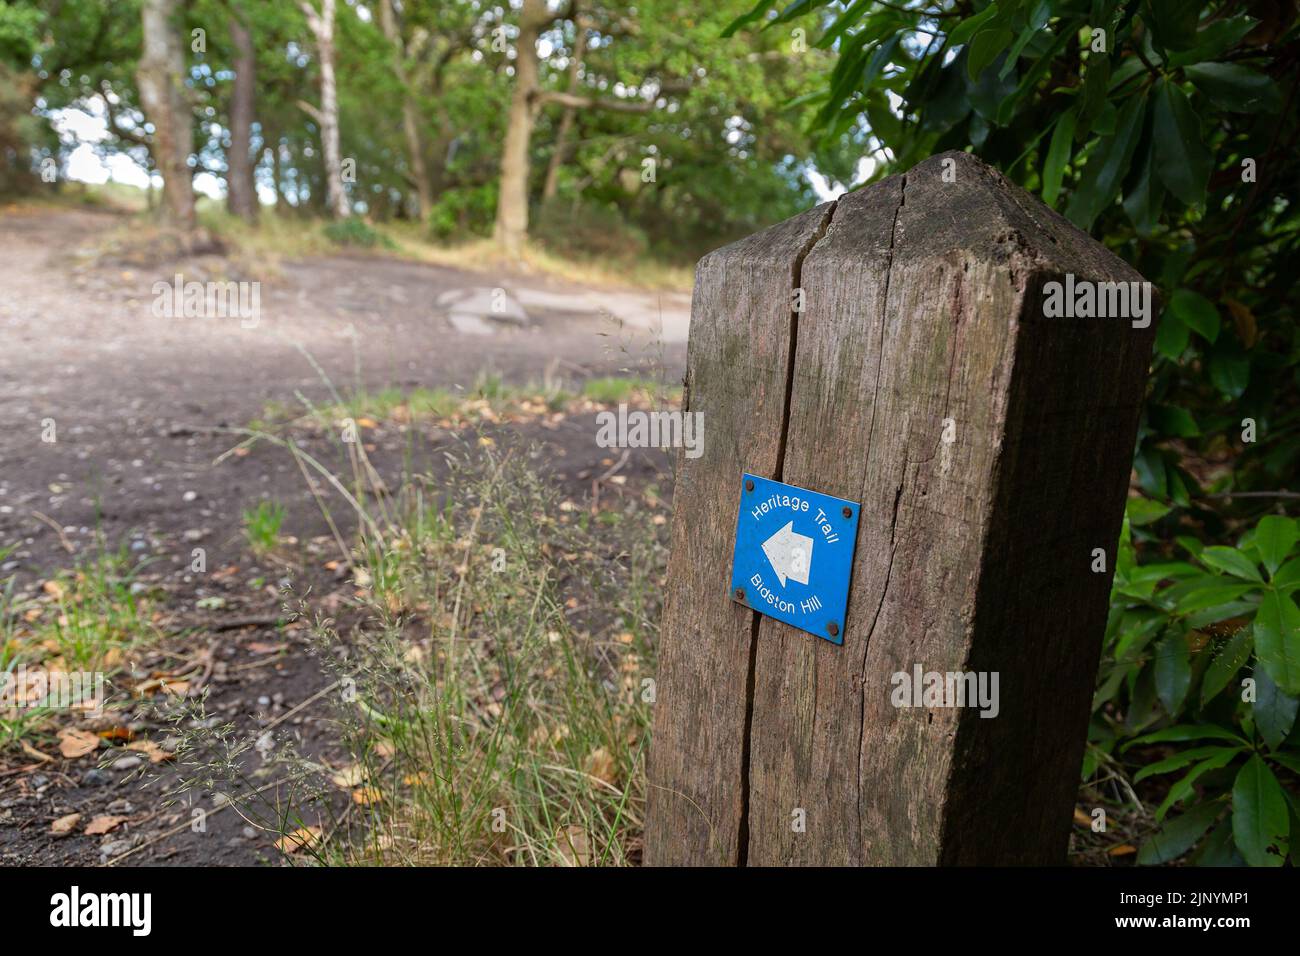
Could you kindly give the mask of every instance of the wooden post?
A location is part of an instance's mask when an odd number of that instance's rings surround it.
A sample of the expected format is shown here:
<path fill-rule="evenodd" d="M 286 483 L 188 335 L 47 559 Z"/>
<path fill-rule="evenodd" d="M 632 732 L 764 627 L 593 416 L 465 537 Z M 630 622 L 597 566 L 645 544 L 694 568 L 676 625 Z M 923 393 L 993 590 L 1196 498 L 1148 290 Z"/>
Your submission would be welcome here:
<path fill-rule="evenodd" d="M 1043 309 L 1047 282 L 1142 283 L 1140 275 L 1072 225 L 968 154 L 948 153 L 708 255 L 697 267 L 685 405 L 705 417 L 704 453 L 693 460 L 680 454 L 649 771 L 646 863 L 701 865 L 1059 863 L 1066 848 L 1157 307 L 1149 297 L 1146 319 L 1049 317 Z M 728 599 L 740 475 L 746 471 L 862 503 L 842 647 L 809 635 Z M 901 706 L 895 696 L 920 672 L 996 674 L 996 709 Z M 1105 571 L 1095 571 L 1096 548 L 1105 551 Z"/>

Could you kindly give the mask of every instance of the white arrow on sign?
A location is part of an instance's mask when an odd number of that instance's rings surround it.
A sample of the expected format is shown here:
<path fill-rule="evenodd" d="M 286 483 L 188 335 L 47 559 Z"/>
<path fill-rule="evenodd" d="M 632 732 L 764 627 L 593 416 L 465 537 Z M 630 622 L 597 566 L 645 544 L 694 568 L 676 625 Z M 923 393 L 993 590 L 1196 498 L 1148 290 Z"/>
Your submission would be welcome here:
<path fill-rule="evenodd" d="M 771 536 L 763 543 L 762 548 L 778 577 L 782 586 L 786 585 L 787 577 L 806 585 L 809 579 L 813 543 L 813 539 L 793 531 L 791 521 Z"/>

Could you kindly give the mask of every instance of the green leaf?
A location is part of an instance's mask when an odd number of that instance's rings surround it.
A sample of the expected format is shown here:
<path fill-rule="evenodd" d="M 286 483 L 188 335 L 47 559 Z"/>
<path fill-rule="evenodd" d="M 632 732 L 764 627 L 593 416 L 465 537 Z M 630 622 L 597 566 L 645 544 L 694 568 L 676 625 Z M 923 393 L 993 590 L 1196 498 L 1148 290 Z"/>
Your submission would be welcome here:
<path fill-rule="evenodd" d="M 1213 724 L 1199 724 L 1195 725 L 1177 725 L 1136 738 L 1125 745 L 1124 749 L 1152 743 L 1175 742 L 1206 739 L 1219 739 L 1231 741 L 1247 746 L 1247 740 L 1230 730 Z"/>
<path fill-rule="evenodd" d="M 962 21 L 948 34 L 948 46 L 951 48 L 966 42 L 975 32 L 998 15 L 997 4 L 992 3 L 982 11 L 971 16 Z"/>
<path fill-rule="evenodd" d="M 1274 113 L 1280 108 L 1281 98 L 1276 86 L 1268 76 L 1236 63 L 1209 62 L 1188 66 L 1185 71 L 1196 87 L 1220 107 L 1232 112 L 1255 112 Z"/>
<path fill-rule="evenodd" d="M 1242 579 L 1263 583 L 1263 578 L 1256 566 L 1248 557 L 1236 549 L 1225 546 L 1212 546 L 1204 549 L 1200 557 L 1201 561 L 1213 568 Z"/>
<path fill-rule="evenodd" d="M 1238 773 L 1233 788 L 1233 832 L 1236 845 L 1248 863 L 1253 866 L 1280 866 L 1284 863 L 1288 849 L 1290 819 L 1286 800 L 1282 787 L 1264 760 L 1254 754 Z"/>
<path fill-rule="evenodd" d="M 1163 436 L 1187 438 L 1198 437 L 1201 433 L 1193 416 L 1184 408 L 1168 405 L 1150 405 L 1149 410 L 1152 426 Z"/>
<path fill-rule="evenodd" d="M 1202 3 L 1195 0 L 1148 0 L 1150 24 L 1156 41 L 1161 47 L 1171 50 L 1187 49 L 1195 44 L 1197 37 L 1197 24 Z M 1144 13 L 1144 19 L 1149 15 Z"/>
<path fill-rule="evenodd" d="M 1137 159 L 1139 174 L 1136 182 L 1127 190 L 1122 202 L 1124 210 L 1140 236 L 1149 236 L 1158 227 L 1166 190 L 1155 169 L 1155 143 L 1149 132 L 1144 138 Z M 1146 130 L 1150 129 L 1151 123 L 1143 123 Z"/>
<path fill-rule="evenodd" d="M 1084 167 L 1083 175 L 1065 213 L 1080 229 L 1088 230 L 1099 215 L 1115 199 L 1142 131 L 1142 111 L 1146 104 L 1146 90 L 1128 98 L 1115 125 L 1115 134 L 1102 139 L 1088 156 L 1088 165 Z"/>
<path fill-rule="evenodd" d="M 1222 803 L 1212 801 L 1200 805 L 1168 822 L 1145 842 L 1139 851 L 1137 862 L 1142 865 L 1155 865 L 1167 863 L 1177 858 L 1192 848 L 1211 827 L 1223 809 Z"/>
<path fill-rule="evenodd" d="M 1292 730 L 1300 704 L 1300 700 L 1281 691 L 1265 669 L 1261 668 L 1256 671 L 1256 699 L 1253 706 L 1255 726 L 1270 748 L 1276 750 L 1280 747 Z"/>
<path fill-rule="evenodd" d="M 1215 744 L 1187 749 L 1142 768 L 1133 776 L 1134 783 L 1139 782 L 1150 777 L 1175 771 L 1202 760 L 1221 755 L 1225 750 L 1235 754 L 1244 750 L 1242 746 L 1226 748 Z"/>
<path fill-rule="evenodd" d="M 1207 576 L 1196 580 L 1180 582 L 1161 593 L 1162 597 L 1173 600 L 1175 609 L 1179 614 L 1189 614 L 1193 612 L 1235 601 L 1251 591 L 1257 590 L 1257 586 L 1243 582 L 1239 583 L 1222 577 Z"/>
<path fill-rule="evenodd" d="M 1197 629 L 1232 618 L 1253 616 L 1259 606 L 1255 603 L 1245 601 L 1236 601 L 1214 606 L 1188 615 L 1183 619 L 1190 628 Z"/>
<path fill-rule="evenodd" d="M 983 71 L 988 66 L 1002 53 L 1007 50 L 1013 38 L 1012 30 L 999 27 L 981 31 L 971 40 L 967 61 L 968 75 L 972 81 L 976 80 Z"/>
<path fill-rule="evenodd" d="M 738 30 L 759 20 L 776 4 L 776 0 L 759 0 L 749 12 L 738 17 L 726 26 L 720 35 L 724 38 L 730 37 Z"/>
<path fill-rule="evenodd" d="M 1209 300 L 1192 290 L 1180 287 L 1170 296 L 1169 309 L 1175 313 L 1182 322 L 1211 343 L 1215 341 L 1220 330 L 1220 318 L 1216 308 Z"/>
<path fill-rule="evenodd" d="M 1219 347 L 1209 356 L 1208 369 L 1211 382 L 1220 393 L 1229 398 L 1240 398 L 1250 383 L 1251 371 L 1251 361 L 1245 353 L 1238 350 L 1225 350 Z"/>
<path fill-rule="evenodd" d="M 1186 349 L 1190 341 L 1190 329 L 1171 309 L 1166 308 L 1159 319 L 1155 344 L 1157 351 L 1172 361 L 1177 361 Z"/>
<path fill-rule="evenodd" d="M 1238 15 L 1233 17 L 1212 22 L 1200 29 L 1196 35 L 1195 44 L 1191 49 L 1173 54 L 1167 59 L 1168 67 L 1174 68 L 1208 60 L 1216 60 L 1242 40 L 1259 23 L 1257 19 L 1244 15 Z"/>
<path fill-rule="evenodd" d="M 1195 782 L 1205 773 L 1225 767 L 1235 759 L 1239 751 L 1226 750 L 1197 764 L 1182 778 L 1174 784 L 1154 814 L 1157 821 L 1161 821 L 1170 808 L 1194 793 Z"/>
<path fill-rule="evenodd" d="M 1181 633 L 1175 631 L 1170 633 L 1156 645 L 1156 655 L 1154 663 L 1157 693 L 1167 713 L 1177 717 L 1190 684 L 1191 677 L 1190 658 L 1187 640 Z"/>
<path fill-rule="evenodd" d="M 1254 542 L 1270 575 L 1274 575 L 1285 560 L 1300 537 L 1300 523 L 1293 519 L 1276 515 L 1269 515 L 1260 519 L 1255 530 Z"/>
<path fill-rule="evenodd" d="M 1200 699 L 1203 706 L 1220 693 L 1227 684 L 1247 662 L 1253 645 L 1253 635 L 1250 627 L 1243 627 L 1222 645 L 1214 650 L 1214 654 L 1202 680 Z"/>
<path fill-rule="evenodd" d="M 1156 147 L 1157 169 L 1161 179 L 1173 194 L 1187 205 L 1198 206 L 1203 204 L 1211 166 L 1211 157 L 1201 138 L 1200 123 L 1183 92 L 1174 84 L 1162 79 L 1155 86 L 1155 107 L 1153 129 Z"/>
<path fill-rule="evenodd" d="M 1271 589 L 1264 596 L 1255 620 L 1256 646 L 1259 661 L 1280 688 L 1289 695 L 1300 695 L 1300 609 L 1290 597 Z"/>
<path fill-rule="evenodd" d="M 1127 500 L 1126 509 L 1126 514 L 1131 524 L 1135 526 L 1143 526 L 1152 523 L 1168 514 L 1171 509 L 1170 507 L 1152 499 L 1139 497 L 1131 497 Z"/>
<path fill-rule="evenodd" d="M 1271 583 L 1272 587 L 1280 592 L 1285 593 L 1292 589 L 1300 587 L 1300 556 L 1284 564 L 1272 578 Z"/>
<path fill-rule="evenodd" d="M 1082 139 L 1093 129 L 1093 125 L 1107 104 L 1107 94 L 1111 73 L 1111 61 L 1102 54 L 1091 54 L 1085 64 L 1083 86 L 1079 101 L 1079 116 L 1076 137 Z"/>

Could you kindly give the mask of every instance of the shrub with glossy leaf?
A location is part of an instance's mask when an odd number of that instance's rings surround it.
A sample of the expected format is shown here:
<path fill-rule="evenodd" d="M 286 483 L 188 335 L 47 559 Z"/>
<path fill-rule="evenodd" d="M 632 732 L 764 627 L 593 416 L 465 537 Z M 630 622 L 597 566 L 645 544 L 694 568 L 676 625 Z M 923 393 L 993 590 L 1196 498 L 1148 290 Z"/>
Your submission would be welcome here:
<path fill-rule="evenodd" d="M 1296 719 L 1300 704 L 1300 610 L 1294 597 L 1300 588 L 1300 523 L 1278 515 L 1265 516 L 1233 546 L 1205 546 L 1194 539 L 1182 540 L 1189 560 L 1136 564 L 1131 525 L 1150 517 L 1150 509 L 1134 498 L 1120 548 L 1085 773 L 1090 778 L 1100 766 L 1122 770 L 1136 758 L 1167 750 L 1168 755 L 1137 769 L 1132 782 L 1170 775 L 1172 782 L 1153 816 L 1158 827 L 1140 849 L 1139 863 L 1167 862 L 1195 848 L 1194 861 L 1206 864 L 1239 862 L 1274 867 L 1288 860 L 1292 837 L 1300 841 L 1300 799 L 1281 785 L 1277 775 L 1300 772 L 1300 736 Z"/>

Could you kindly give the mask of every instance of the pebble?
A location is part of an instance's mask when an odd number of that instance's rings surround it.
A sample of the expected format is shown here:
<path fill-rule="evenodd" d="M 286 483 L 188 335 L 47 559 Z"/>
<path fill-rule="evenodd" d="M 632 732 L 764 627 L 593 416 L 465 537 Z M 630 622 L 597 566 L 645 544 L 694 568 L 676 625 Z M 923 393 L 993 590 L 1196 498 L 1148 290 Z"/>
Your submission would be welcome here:
<path fill-rule="evenodd" d="M 136 756 L 121 757 L 110 765 L 115 772 L 126 772 L 137 768 L 143 764 L 143 758 Z"/>
<path fill-rule="evenodd" d="M 111 776 L 103 770 L 98 768 L 91 768 L 82 775 L 80 781 L 83 786 L 99 786 L 106 785 L 112 782 Z"/>

